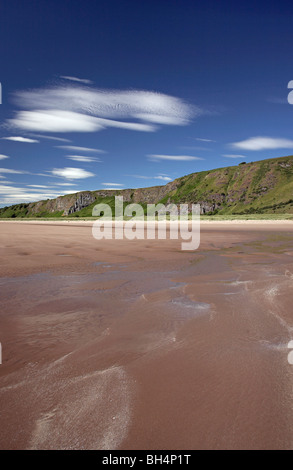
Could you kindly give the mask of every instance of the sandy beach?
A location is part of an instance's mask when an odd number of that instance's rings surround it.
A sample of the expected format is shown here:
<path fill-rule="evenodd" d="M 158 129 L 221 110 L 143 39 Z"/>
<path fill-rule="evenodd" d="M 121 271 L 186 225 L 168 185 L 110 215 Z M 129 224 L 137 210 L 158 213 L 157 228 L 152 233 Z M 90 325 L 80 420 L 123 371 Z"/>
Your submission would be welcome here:
<path fill-rule="evenodd" d="M 293 411 L 292 406 L 293 366 L 288 363 L 288 342 L 293 339 L 293 221 L 202 222 L 200 249 L 193 251 L 181 251 L 181 240 L 94 240 L 90 222 L 0 221 L 1 278 L 0 341 L 2 345 L 2 363 L 0 367 L 0 449 L 153 449 L 157 450 L 186 449 L 293 449 Z"/>

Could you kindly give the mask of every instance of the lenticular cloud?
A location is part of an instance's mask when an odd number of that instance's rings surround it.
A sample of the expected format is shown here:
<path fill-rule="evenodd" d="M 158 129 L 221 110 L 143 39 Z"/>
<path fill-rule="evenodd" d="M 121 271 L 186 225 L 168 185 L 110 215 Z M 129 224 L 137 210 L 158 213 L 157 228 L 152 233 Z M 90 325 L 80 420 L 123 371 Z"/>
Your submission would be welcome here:
<path fill-rule="evenodd" d="M 118 127 L 131 130 L 150 132 L 157 130 L 160 125 L 187 125 L 192 118 L 202 113 L 200 109 L 190 105 L 179 98 L 155 92 L 136 90 L 113 90 L 97 89 L 80 86 L 62 86 L 58 87 L 39 89 L 27 91 L 21 91 L 15 94 L 15 100 L 18 106 L 24 110 L 17 112 L 16 117 L 9 120 L 10 125 L 22 129 L 39 130 L 51 132 L 69 132 L 73 131 L 82 132 L 94 132 L 109 127 Z"/>
<path fill-rule="evenodd" d="M 20 111 L 15 119 L 9 121 L 17 127 L 25 130 L 34 131 L 66 132 L 92 132 L 97 131 L 103 128 L 101 124 L 93 117 L 84 114 L 67 111 L 54 110 Z"/>
<path fill-rule="evenodd" d="M 71 180 L 83 179 L 88 177 L 95 176 L 93 173 L 86 171 L 80 168 L 76 168 L 68 167 L 66 168 L 62 168 L 58 169 L 56 168 L 51 171 L 52 175 L 55 176 Z"/>

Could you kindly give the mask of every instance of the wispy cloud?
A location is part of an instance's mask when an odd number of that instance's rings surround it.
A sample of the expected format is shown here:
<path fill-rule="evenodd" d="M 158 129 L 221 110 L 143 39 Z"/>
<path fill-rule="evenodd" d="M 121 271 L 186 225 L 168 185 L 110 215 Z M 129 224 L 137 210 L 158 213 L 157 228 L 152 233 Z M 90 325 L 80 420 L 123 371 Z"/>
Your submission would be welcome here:
<path fill-rule="evenodd" d="M 125 184 L 113 183 L 102 183 L 103 186 L 107 186 L 118 187 L 123 187 L 124 185 Z"/>
<path fill-rule="evenodd" d="M 172 161 L 186 161 L 199 160 L 203 160 L 203 158 L 193 156 L 183 155 L 158 155 L 152 154 L 154 155 L 148 155 L 148 158 L 153 161 L 167 160 Z"/>
<path fill-rule="evenodd" d="M 13 204 L 25 202 L 32 202 L 40 200 L 51 199 L 58 197 L 58 196 L 70 193 L 71 191 L 67 190 L 61 191 L 53 191 L 51 190 L 43 191 L 48 188 L 21 187 L 15 186 L 11 186 L 7 184 L 0 184 L 0 204 Z"/>
<path fill-rule="evenodd" d="M 19 136 L 12 136 L 10 137 L 2 137 L 3 140 L 13 141 L 17 142 L 28 143 L 39 143 L 39 141 L 37 140 L 32 139 Z"/>
<path fill-rule="evenodd" d="M 2 160 L 10 158 L 10 157 L 6 155 L 0 154 L 0 160 Z"/>
<path fill-rule="evenodd" d="M 52 175 L 55 176 L 71 180 L 82 179 L 91 177 L 95 176 L 94 174 L 83 169 L 79 168 L 75 168 L 67 167 L 68 168 L 53 169 L 51 172 Z"/>
<path fill-rule="evenodd" d="M 253 137 L 246 140 L 230 144 L 234 148 L 253 151 L 264 150 L 276 149 L 287 148 L 293 148 L 293 140 L 286 139 L 282 138 L 260 137 Z"/>
<path fill-rule="evenodd" d="M 60 76 L 60 78 L 67 80 L 68 80 L 81 83 L 86 84 L 93 84 L 93 81 L 92 81 L 88 79 L 81 79 L 76 77 L 68 76 Z"/>
<path fill-rule="evenodd" d="M 195 138 L 195 140 L 203 142 L 208 142 L 206 143 L 211 142 L 215 142 L 215 140 L 202 138 Z"/>
<path fill-rule="evenodd" d="M 65 186 L 63 187 L 68 186 L 76 186 L 76 184 L 70 183 L 55 183 L 54 181 L 54 186 Z"/>
<path fill-rule="evenodd" d="M 18 105 L 25 109 L 25 111 L 19 111 L 14 119 L 7 120 L 10 126 L 32 131 L 61 132 L 95 132 L 110 127 L 146 132 L 154 132 L 162 125 L 186 125 L 190 123 L 191 119 L 203 113 L 202 109 L 190 105 L 183 100 L 179 98 L 159 93 L 137 90 L 112 90 L 88 88 L 76 85 L 55 87 L 15 93 L 15 99 Z M 141 122 L 130 122 L 130 120 L 139 121 Z"/>
<path fill-rule="evenodd" d="M 155 176 L 154 179 L 156 179 L 164 181 L 171 181 L 173 180 L 169 177 L 160 175 L 159 176 Z"/>
<path fill-rule="evenodd" d="M 9 169 L 5 168 L 0 168 L 0 174 L 28 174 L 28 172 L 20 170 Z"/>
<path fill-rule="evenodd" d="M 52 132 L 94 132 L 99 131 L 108 127 L 113 127 L 131 130 L 147 132 L 152 132 L 156 129 L 153 125 L 146 124 L 116 121 L 108 119 L 100 118 L 85 114 L 70 111 L 50 110 L 38 110 L 36 111 L 22 111 L 18 113 L 17 118 L 8 120 L 11 125 L 24 130 L 32 130 Z"/>
<path fill-rule="evenodd" d="M 172 180 L 168 175 L 164 174 L 159 174 L 161 175 L 154 176 L 136 175 L 126 175 L 134 178 L 143 179 L 147 180 L 156 179 L 164 181 L 172 181 Z"/>
<path fill-rule="evenodd" d="M 39 134 L 27 134 L 35 137 L 36 137 L 40 139 L 46 139 L 55 141 L 66 142 L 72 142 L 69 139 L 52 136 L 48 136 Z"/>
<path fill-rule="evenodd" d="M 66 158 L 75 161 L 88 163 L 95 162 L 100 162 L 102 161 L 98 158 L 91 157 L 85 156 L 67 155 Z"/>
<path fill-rule="evenodd" d="M 144 179 L 150 179 L 153 177 L 141 175 L 132 174 L 128 174 L 130 175 L 124 175 L 127 176 L 135 178 Z"/>
<path fill-rule="evenodd" d="M 26 185 L 31 188 L 42 189 L 50 189 L 54 188 L 54 186 L 40 185 Z"/>
<path fill-rule="evenodd" d="M 22 111 L 18 113 L 16 118 L 8 120 L 11 125 L 24 130 L 31 130 L 53 132 L 93 132 L 101 130 L 103 127 L 95 117 L 79 113 L 69 111 L 51 110 L 46 110 L 42 111 L 36 110 L 38 111 Z"/>
<path fill-rule="evenodd" d="M 70 146 L 64 145 L 66 146 L 56 146 L 56 148 L 58 148 L 68 150 L 84 152 L 93 152 L 102 154 L 107 153 L 103 150 L 90 148 L 84 147 L 74 146 Z"/>
<path fill-rule="evenodd" d="M 223 154 L 222 157 L 234 159 L 241 159 L 246 158 L 246 157 L 242 155 L 232 154 Z"/>

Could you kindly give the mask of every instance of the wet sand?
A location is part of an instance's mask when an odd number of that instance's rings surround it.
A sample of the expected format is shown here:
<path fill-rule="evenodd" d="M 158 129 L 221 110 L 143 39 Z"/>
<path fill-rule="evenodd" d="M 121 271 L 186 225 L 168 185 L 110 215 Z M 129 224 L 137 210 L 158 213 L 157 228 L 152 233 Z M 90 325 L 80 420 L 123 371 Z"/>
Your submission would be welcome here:
<path fill-rule="evenodd" d="M 200 249 L 193 252 L 180 251 L 181 240 L 94 240 L 89 223 L 52 223 L 0 222 L 1 275 L 0 280 L 0 338 L 3 362 L 0 366 L 0 449 L 279 449 L 293 449 L 293 366 L 288 363 L 288 342 L 293 339 L 293 223 L 279 221 L 272 223 L 202 223 Z"/>

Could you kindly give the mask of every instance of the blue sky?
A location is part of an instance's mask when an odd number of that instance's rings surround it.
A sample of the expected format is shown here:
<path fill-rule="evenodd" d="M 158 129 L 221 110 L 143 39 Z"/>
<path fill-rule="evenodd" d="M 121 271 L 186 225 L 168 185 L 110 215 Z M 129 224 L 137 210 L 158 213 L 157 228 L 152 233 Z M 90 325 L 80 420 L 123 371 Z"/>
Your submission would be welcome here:
<path fill-rule="evenodd" d="M 287 1 L 194 1 L 150 0 L 141 2 L 129 0 L 2 0 L 0 7 L 0 49 L 2 96 L 0 108 L 0 205 L 51 198 L 76 191 L 109 188 L 134 188 L 162 184 L 188 173 L 246 162 L 293 154 L 293 106 L 288 103 L 289 83 L 293 78 L 293 5 Z"/>

